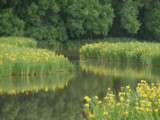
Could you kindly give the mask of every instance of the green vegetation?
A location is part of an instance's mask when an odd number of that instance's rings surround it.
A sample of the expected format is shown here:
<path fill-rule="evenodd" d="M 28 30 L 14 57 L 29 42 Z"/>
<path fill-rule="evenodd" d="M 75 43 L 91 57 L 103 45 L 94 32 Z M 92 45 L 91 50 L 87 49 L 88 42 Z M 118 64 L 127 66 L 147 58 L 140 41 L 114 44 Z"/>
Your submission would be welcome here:
<path fill-rule="evenodd" d="M 137 86 L 136 90 L 131 90 L 127 85 L 126 89 L 130 92 L 123 91 L 118 89 L 124 84 L 133 82 L 132 87 L 136 85 L 137 79 L 149 79 L 152 81 L 159 79 L 159 67 L 154 67 L 160 65 L 160 34 L 160 0 L 26 0 L 1 0 L 0 3 L 0 102 L 0 115 L 3 120 L 21 120 L 44 119 L 48 120 L 53 119 L 67 119 L 71 120 L 76 119 L 83 119 L 80 107 L 80 98 L 86 94 L 92 95 L 97 94 L 102 98 L 106 87 L 113 87 L 114 91 L 109 90 L 105 100 L 101 101 L 98 97 L 93 98 L 85 97 L 86 103 L 84 106 L 84 117 L 89 120 L 123 120 L 121 119 L 130 120 L 134 119 L 147 120 L 158 120 L 160 113 L 160 87 L 159 83 L 155 85 L 149 85 L 144 81 Z M 74 70 L 77 72 L 76 80 L 72 80 L 68 86 L 68 81 Z M 73 69 L 73 64 L 69 60 L 73 62 L 77 68 L 81 67 L 81 69 Z M 47 51 L 46 47 L 53 50 L 55 51 Z M 96 60 L 93 64 L 91 59 Z M 136 40 L 129 38 L 136 38 Z M 65 56 L 69 58 L 68 60 Z M 78 65 L 76 60 L 78 60 Z M 60 89 L 65 87 L 65 89 Z"/>
<path fill-rule="evenodd" d="M 154 7 L 149 9 L 147 14 L 145 16 L 146 20 L 146 24 L 145 25 L 148 30 L 148 31 L 152 33 L 153 38 L 159 38 L 160 36 L 160 4 L 158 1 L 155 6 L 154 4 Z"/>
<path fill-rule="evenodd" d="M 125 30 L 126 30 L 130 33 L 135 34 L 139 31 L 140 27 L 140 21 L 138 20 L 139 8 L 139 2 L 141 1 L 137 0 L 128 0 L 124 2 L 122 6 L 122 9 L 120 11 L 121 19 L 121 23 Z"/>
<path fill-rule="evenodd" d="M 48 75 L 53 73 L 57 71 L 63 71 L 72 70 L 73 66 L 72 65 L 68 60 L 67 58 L 66 58 L 62 55 L 57 55 L 53 52 L 49 51 L 45 49 L 28 48 L 22 47 L 24 48 L 21 48 L 14 46 L 3 44 L 1 44 L 0 47 L 1 51 L 0 52 L 0 75 L 4 76 L 21 75 L 33 76 L 38 75 Z"/>
<path fill-rule="evenodd" d="M 153 65 L 159 64 L 160 58 L 160 52 L 159 54 L 160 48 L 160 44 L 156 43 L 137 42 L 118 42 L 114 43 L 110 42 L 98 42 L 100 43 L 88 44 L 85 45 L 80 49 L 81 59 L 89 59 L 93 58 L 99 60 L 106 60 L 110 62 L 115 61 L 125 63 L 137 62 L 139 63 Z"/>
<path fill-rule="evenodd" d="M 20 37 L 1 37 L 0 40 L 0 44 L 7 44 L 20 47 L 29 47 L 33 48 L 37 47 L 37 42 L 34 40 L 30 38 Z"/>
<path fill-rule="evenodd" d="M 74 40 L 102 38 L 109 36 L 119 37 L 118 36 L 128 37 L 132 37 L 134 36 L 147 39 L 158 39 L 160 31 L 160 1 L 156 0 L 125 0 L 121 1 L 117 0 L 32 0 L 27 2 L 27 4 L 25 0 L 2 0 L 0 7 L 0 36 L 12 36 L 19 35 L 23 36 L 32 37 L 38 40 L 45 41 L 51 46 L 57 41 L 62 42 L 68 42 L 68 40 Z"/>
<path fill-rule="evenodd" d="M 84 97 L 85 102 L 84 107 L 84 111 L 86 118 L 86 120 L 112 120 L 133 120 L 131 119 L 138 120 L 155 120 L 160 119 L 160 113 L 159 115 L 160 109 L 159 110 L 160 104 L 160 97 L 159 99 L 160 93 L 160 85 L 159 83 L 150 85 L 145 81 L 143 80 L 137 85 L 136 90 L 132 90 L 130 86 L 122 87 L 120 91 L 117 93 L 116 93 L 109 88 L 107 92 L 107 94 L 102 101 L 96 96 L 92 98 L 91 98 L 87 96 Z"/>
<path fill-rule="evenodd" d="M 38 43 L 34 40 L 29 38 L 19 37 L 1 37 L 0 40 L 0 76 L 8 76 L 21 75 L 19 76 L 25 75 L 30 76 L 45 75 L 49 75 L 55 73 L 53 72 L 61 71 L 66 72 L 72 70 L 73 67 L 71 63 L 69 62 L 67 58 L 66 58 L 62 55 L 58 55 L 54 52 L 44 49 L 40 49 L 36 48 L 37 44 Z"/>

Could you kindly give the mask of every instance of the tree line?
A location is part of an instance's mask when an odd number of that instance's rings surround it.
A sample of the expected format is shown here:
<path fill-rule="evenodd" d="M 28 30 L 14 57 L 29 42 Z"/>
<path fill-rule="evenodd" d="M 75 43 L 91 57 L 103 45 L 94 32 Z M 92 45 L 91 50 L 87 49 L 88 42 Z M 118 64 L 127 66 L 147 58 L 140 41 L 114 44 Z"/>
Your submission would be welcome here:
<path fill-rule="evenodd" d="M 43 40 L 47 41 L 52 44 L 55 41 L 61 41 L 63 42 L 69 40 L 94 39 L 99 38 L 103 38 L 108 36 L 113 37 L 136 37 L 146 39 L 158 39 L 160 36 L 160 0 L 0 0 L 0 36 L 25 36 L 32 37 L 38 40 Z"/>

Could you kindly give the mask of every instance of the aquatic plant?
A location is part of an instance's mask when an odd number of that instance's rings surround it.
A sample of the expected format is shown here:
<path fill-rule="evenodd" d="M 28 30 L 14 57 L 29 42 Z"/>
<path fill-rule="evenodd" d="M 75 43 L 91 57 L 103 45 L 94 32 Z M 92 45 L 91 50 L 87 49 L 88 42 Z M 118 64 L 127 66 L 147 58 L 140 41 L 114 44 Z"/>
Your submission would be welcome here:
<path fill-rule="evenodd" d="M 34 40 L 30 38 L 22 37 L 0 37 L 0 44 L 7 44 L 20 47 L 30 47 L 35 48 L 37 46 L 37 42 Z"/>
<path fill-rule="evenodd" d="M 90 44 L 87 44 L 81 47 L 80 51 L 81 59 L 89 59 L 93 58 L 99 61 L 101 60 L 105 60 L 110 62 L 114 61 L 126 63 L 135 62 L 139 62 L 143 64 L 160 64 L 160 44 L 158 43 L 137 42 L 136 42 L 137 41 L 133 42 L 102 42 Z"/>
<path fill-rule="evenodd" d="M 93 97 L 85 96 L 84 99 L 85 102 L 83 106 L 84 106 L 84 116 L 86 120 L 156 120 L 160 119 L 160 84 L 159 82 L 154 84 L 155 83 L 149 84 L 143 80 L 141 80 L 140 84 L 139 82 L 135 90 L 134 89 L 132 90 L 130 86 L 122 87 L 120 91 L 117 93 L 116 93 L 109 88 L 108 88 L 106 96 L 102 99 L 101 99 L 97 96 Z"/>
<path fill-rule="evenodd" d="M 69 60 L 62 55 L 58 55 L 54 52 L 44 49 L 29 48 L 23 47 L 22 48 L 10 45 L 4 44 L 0 44 L 0 76 L 5 76 L 24 75 L 30 76 L 43 75 L 47 75 L 52 74 L 57 71 L 66 72 L 64 71 L 69 71 L 73 69 L 73 65 L 69 62 Z"/>

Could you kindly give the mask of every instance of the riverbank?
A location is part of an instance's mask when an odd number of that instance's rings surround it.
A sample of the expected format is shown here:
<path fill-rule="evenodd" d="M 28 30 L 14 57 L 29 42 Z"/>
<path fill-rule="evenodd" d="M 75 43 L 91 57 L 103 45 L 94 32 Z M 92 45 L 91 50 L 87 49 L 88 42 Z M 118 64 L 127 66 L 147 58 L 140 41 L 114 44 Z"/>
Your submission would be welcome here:
<path fill-rule="evenodd" d="M 160 49 L 160 45 L 159 43 L 145 42 L 132 41 L 130 42 L 121 42 L 117 41 L 119 42 L 100 42 L 91 44 L 87 44 L 81 47 L 80 52 L 81 59 L 95 59 L 101 61 L 99 60 L 113 61 L 129 63 L 132 62 L 139 62 L 143 64 L 160 64 L 159 62 L 160 58 L 160 52 L 159 54 Z"/>
<path fill-rule="evenodd" d="M 30 40 L 31 39 L 22 39 L 22 41 L 20 43 L 18 39 L 16 39 L 10 40 L 6 38 L 7 39 L 6 41 L 4 37 L 2 40 L 3 41 L 4 40 L 3 44 L 0 44 L 0 75 L 3 76 L 11 76 L 20 75 L 20 76 L 24 75 L 31 76 L 44 75 L 48 75 L 52 74 L 57 71 L 63 71 L 61 72 L 69 71 L 73 69 L 73 65 L 69 62 L 69 60 L 62 55 L 59 55 L 54 52 L 50 51 L 46 49 L 34 48 L 30 48 L 27 46 L 36 46 L 36 44 L 35 42 Z"/>

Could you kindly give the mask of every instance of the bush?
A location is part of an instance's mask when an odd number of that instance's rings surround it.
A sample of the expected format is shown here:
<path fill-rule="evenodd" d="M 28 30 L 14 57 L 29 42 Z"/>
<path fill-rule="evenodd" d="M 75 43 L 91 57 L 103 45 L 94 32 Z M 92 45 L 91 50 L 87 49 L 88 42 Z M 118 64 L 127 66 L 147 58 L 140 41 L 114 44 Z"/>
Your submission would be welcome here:
<path fill-rule="evenodd" d="M 23 35 L 24 29 L 24 24 L 23 20 L 19 19 L 15 14 L 14 16 L 12 9 L 5 9 L 7 10 L 2 10 L 4 11 L 0 12 L 0 35 L 6 36 L 13 35 Z"/>

